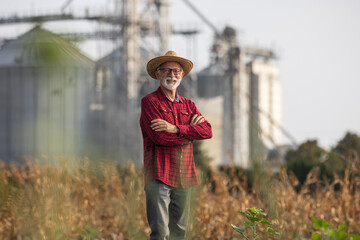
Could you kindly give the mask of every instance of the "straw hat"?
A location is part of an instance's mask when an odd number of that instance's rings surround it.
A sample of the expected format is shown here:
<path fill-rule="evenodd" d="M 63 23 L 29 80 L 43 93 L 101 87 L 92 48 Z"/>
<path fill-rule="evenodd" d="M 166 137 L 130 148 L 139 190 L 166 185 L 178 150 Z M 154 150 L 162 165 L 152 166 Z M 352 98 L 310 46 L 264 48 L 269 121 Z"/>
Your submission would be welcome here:
<path fill-rule="evenodd" d="M 162 56 L 156 57 L 150 60 L 147 64 L 147 71 L 150 76 L 155 79 L 156 79 L 156 77 L 155 73 L 158 67 L 162 64 L 166 62 L 175 62 L 179 63 L 182 67 L 184 72 L 184 76 L 186 76 L 191 70 L 193 66 L 193 62 L 189 60 L 178 56 L 176 52 L 174 51 L 167 51 L 164 56 Z"/>

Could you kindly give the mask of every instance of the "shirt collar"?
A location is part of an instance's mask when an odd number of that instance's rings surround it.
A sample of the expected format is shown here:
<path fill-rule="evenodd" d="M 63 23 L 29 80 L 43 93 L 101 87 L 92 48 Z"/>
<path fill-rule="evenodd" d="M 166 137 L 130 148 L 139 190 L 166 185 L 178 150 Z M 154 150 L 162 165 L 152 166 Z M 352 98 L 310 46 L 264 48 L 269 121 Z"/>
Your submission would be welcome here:
<path fill-rule="evenodd" d="M 162 99 L 167 99 L 171 101 L 166 95 L 161 88 L 162 87 L 159 87 L 156 92 L 159 98 Z M 177 91 L 176 90 L 175 101 L 177 102 L 181 102 L 183 101 L 181 96 L 179 95 Z"/>

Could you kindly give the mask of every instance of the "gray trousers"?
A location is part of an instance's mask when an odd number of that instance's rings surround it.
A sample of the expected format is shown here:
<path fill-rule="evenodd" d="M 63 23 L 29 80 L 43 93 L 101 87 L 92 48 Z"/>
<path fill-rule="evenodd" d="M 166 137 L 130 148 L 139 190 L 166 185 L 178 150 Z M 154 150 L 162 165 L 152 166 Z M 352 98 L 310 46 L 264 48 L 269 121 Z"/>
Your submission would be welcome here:
<path fill-rule="evenodd" d="M 150 240 L 172 240 L 185 239 L 185 235 L 187 226 L 189 212 L 191 189 L 176 188 L 169 186 L 158 180 L 154 180 L 147 183 L 145 187 L 146 197 L 147 218 L 151 229 Z"/>

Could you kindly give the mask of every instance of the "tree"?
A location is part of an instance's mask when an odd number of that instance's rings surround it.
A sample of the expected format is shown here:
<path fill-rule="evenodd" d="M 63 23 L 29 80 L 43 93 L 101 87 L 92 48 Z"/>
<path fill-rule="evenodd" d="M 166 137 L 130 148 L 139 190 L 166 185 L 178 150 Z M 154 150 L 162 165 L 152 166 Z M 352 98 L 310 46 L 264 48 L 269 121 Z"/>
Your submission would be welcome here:
<path fill-rule="evenodd" d="M 323 177 L 332 178 L 334 173 L 342 175 L 346 166 L 346 160 L 350 159 L 352 161 L 360 156 L 360 137 L 353 133 L 347 132 L 343 139 L 339 141 L 335 148 L 330 151 L 326 151 L 319 147 L 316 140 L 310 140 L 302 144 L 295 150 L 291 150 L 285 155 L 287 169 L 293 172 L 297 177 L 300 183 L 304 183 L 307 175 L 313 167 L 319 167 L 321 176 Z"/>
<path fill-rule="evenodd" d="M 307 175 L 313 167 L 320 165 L 320 159 L 326 152 L 320 148 L 316 140 L 310 140 L 300 145 L 297 150 L 290 150 L 286 155 L 285 160 L 286 158 L 286 163 L 288 170 L 293 172 L 299 180 L 302 185 L 306 179 Z"/>
<path fill-rule="evenodd" d="M 338 152 L 332 151 L 328 152 L 319 147 L 316 140 L 310 140 L 300 145 L 297 150 L 291 150 L 285 155 L 286 163 L 288 170 L 293 172 L 296 176 L 302 185 L 304 183 L 309 172 L 315 167 L 319 167 L 321 177 L 333 178 L 333 173 L 342 174 L 345 168 L 345 163 Z"/>
<path fill-rule="evenodd" d="M 348 154 L 353 151 L 355 151 L 359 157 L 360 155 L 360 137 L 357 135 L 353 133 L 347 132 L 344 138 L 338 142 L 337 146 L 335 147 L 335 151 L 344 156 Z"/>

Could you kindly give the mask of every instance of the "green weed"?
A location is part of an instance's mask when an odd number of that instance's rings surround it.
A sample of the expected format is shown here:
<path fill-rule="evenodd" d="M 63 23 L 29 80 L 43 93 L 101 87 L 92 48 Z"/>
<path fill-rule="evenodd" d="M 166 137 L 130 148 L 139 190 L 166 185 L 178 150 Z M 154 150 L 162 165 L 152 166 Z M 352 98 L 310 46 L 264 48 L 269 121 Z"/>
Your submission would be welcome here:
<path fill-rule="evenodd" d="M 266 226 L 264 231 L 260 231 L 258 228 L 259 224 L 269 225 L 273 225 L 263 217 L 261 217 L 267 215 L 262 209 L 258 209 L 254 207 L 252 208 L 247 208 L 246 211 L 248 212 L 240 211 L 239 212 L 239 213 L 246 217 L 248 221 L 244 221 L 245 229 L 240 228 L 232 224 L 231 225 L 234 230 L 241 234 L 242 234 L 243 238 L 247 239 L 248 240 L 250 239 L 255 240 L 260 240 L 259 233 L 268 233 L 275 236 L 280 236 L 280 234 L 270 227 Z M 251 230 L 251 234 L 246 234 L 246 233 L 247 228 Z"/>

